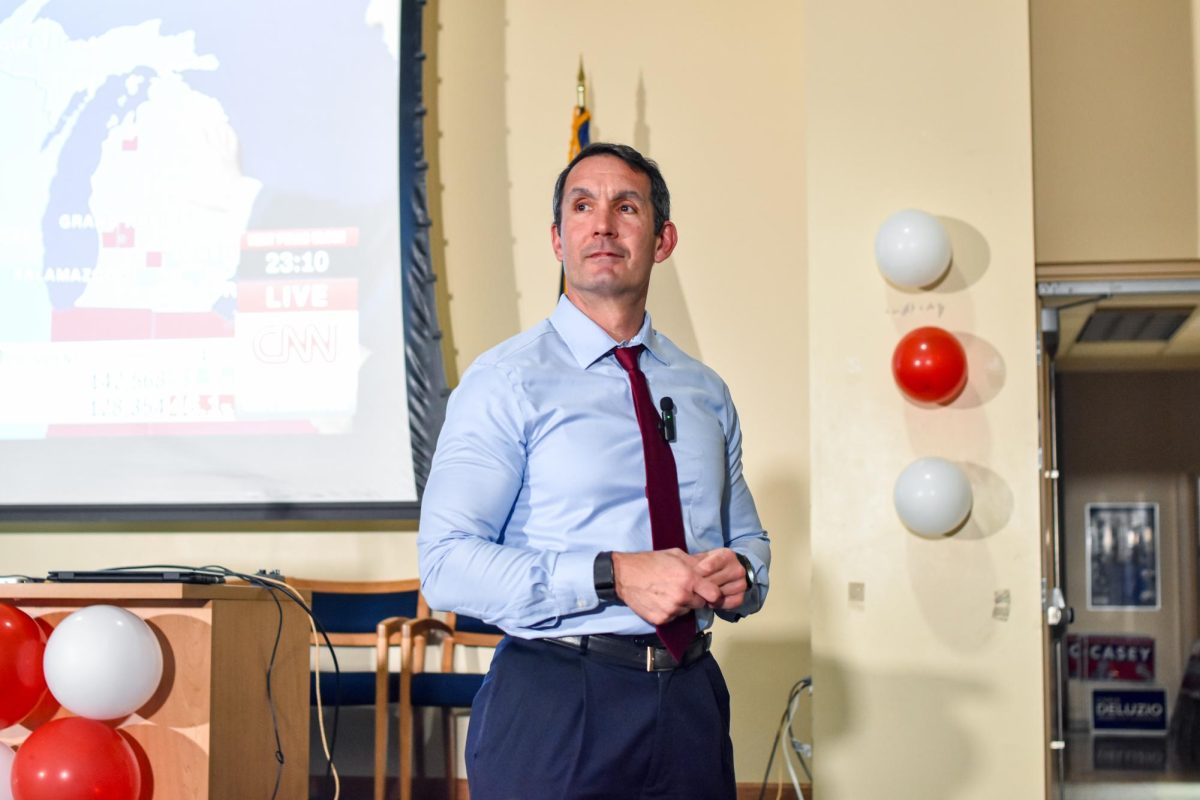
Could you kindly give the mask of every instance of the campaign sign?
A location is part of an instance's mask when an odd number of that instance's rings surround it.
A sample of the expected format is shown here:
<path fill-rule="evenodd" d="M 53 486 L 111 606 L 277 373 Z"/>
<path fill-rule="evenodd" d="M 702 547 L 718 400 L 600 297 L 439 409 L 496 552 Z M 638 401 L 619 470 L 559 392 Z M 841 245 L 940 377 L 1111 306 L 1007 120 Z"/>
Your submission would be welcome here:
<path fill-rule="evenodd" d="M 1165 690 L 1158 689 L 1114 690 L 1095 689 L 1092 694 L 1093 730 L 1112 730 L 1165 732 L 1167 728 L 1167 703 Z"/>
<path fill-rule="evenodd" d="M 1141 772 L 1165 772 L 1168 764 L 1167 737 L 1156 736 L 1094 736 L 1093 741 L 1093 769 L 1098 771 L 1107 770 Z"/>
<path fill-rule="evenodd" d="M 1088 634 L 1082 642 L 1085 653 L 1085 677 L 1089 680 L 1100 680 L 1153 682 L 1155 674 L 1155 641 L 1152 637 Z"/>
<path fill-rule="evenodd" d="M 1066 644 L 1068 668 L 1068 678 L 1075 679 L 1082 677 L 1082 661 L 1083 653 L 1086 642 L 1085 638 L 1075 634 L 1067 634 L 1066 639 Z"/>

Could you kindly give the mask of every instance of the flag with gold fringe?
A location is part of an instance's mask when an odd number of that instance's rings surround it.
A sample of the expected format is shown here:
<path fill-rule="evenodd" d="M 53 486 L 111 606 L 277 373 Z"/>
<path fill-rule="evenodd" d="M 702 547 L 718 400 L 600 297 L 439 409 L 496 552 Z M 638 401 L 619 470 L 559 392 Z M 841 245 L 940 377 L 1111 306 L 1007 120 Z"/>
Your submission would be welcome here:
<path fill-rule="evenodd" d="M 572 159 L 585 147 L 589 144 L 590 138 L 589 128 L 591 116 L 586 104 L 586 80 L 581 58 L 577 79 L 577 103 L 574 109 L 569 150 L 568 161 Z M 561 267 L 560 273 L 559 296 L 566 294 L 565 273 L 565 267 Z"/>
<path fill-rule="evenodd" d="M 591 115 L 586 105 L 586 86 L 584 70 L 581 59 L 577 80 L 577 104 L 574 110 L 572 124 L 572 132 L 569 150 L 568 160 L 573 159 L 585 147 L 589 144 L 589 128 Z"/>

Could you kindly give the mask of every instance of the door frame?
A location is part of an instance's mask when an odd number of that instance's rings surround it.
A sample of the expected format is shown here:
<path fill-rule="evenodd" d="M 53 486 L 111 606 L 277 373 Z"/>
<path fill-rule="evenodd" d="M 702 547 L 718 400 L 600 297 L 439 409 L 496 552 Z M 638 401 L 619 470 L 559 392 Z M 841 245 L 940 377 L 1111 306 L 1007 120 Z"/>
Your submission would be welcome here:
<path fill-rule="evenodd" d="M 1039 327 L 1037 339 L 1038 359 L 1040 544 L 1042 569 L 1044 714 L 1046 758 L 1045 793 L 1046 800 L 1062 800 L 1065 782 L 1067 677 L 1066 672 L 1065 629 L 1070 619 L 1070 609 L 1058 605 L 1064 592 L 1065 568 L 1062 558 L 1061 493 L 1057 427 L 1055 355 L 1059 345 L 1057 310 L 1076 303 L 1116 296 L 1200 293 L 1200 259 L 1135 262 L 1037 263 L 1035 273 Z M 1052 623 L 1056 613 L 1066 616 L 1060 623 Z"/>

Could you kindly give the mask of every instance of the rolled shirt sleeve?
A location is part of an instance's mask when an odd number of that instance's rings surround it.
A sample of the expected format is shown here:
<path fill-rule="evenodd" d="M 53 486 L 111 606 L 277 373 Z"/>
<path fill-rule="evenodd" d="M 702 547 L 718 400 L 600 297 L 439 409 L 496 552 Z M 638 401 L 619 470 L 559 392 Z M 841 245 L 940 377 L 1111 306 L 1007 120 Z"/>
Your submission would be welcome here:
<path fill-rule="evenodd" d="M 565 615 L 594 608 L 598 603 L 591 574 L 595 553 L 549 551 L 505 543 L 503 529 L 522 487 L 527 439 L 520 407 L 520 397 L 503 365 L 474 364 L 452 395 L 423 498 L 418 545 L 419 568 L 423 591 L 431 607 L 453 609 L 507 628 L 537 627 Z"/>
<path fill-rule="evenodd" d="M 744 602 L 735 609 L 716 612 L 723 619 L 735 622 L 744 616 L 757 612 L 764 604 L 769 586 L 770 544 L 766 532 L 762 529 L 759 517 L 742 470 L 742 437 L 739 418 L 727 385 L 725 393 L 728 486 L 721 505 L 722 527 L 727 533 L 727 546 L 748 559 L 754 571 L 755 583 L 747 593 Z"/>

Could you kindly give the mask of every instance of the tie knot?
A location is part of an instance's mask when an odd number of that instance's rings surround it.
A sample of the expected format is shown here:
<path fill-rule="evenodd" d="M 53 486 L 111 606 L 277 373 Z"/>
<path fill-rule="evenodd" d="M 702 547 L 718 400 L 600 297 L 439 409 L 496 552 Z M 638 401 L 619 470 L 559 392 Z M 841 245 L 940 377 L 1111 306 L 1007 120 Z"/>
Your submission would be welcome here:
<path fill-rule="evenodd" d="M 640 371 L 638 365 L 638 360 L 641 352 L 644 348 L 643 345 L 637 345 L 630 347 L 620 347 L 615 349 L 614 353 L 618 362 L 628 372 Z"/>

